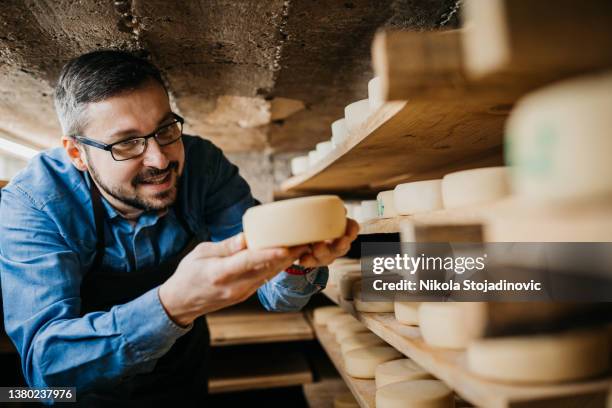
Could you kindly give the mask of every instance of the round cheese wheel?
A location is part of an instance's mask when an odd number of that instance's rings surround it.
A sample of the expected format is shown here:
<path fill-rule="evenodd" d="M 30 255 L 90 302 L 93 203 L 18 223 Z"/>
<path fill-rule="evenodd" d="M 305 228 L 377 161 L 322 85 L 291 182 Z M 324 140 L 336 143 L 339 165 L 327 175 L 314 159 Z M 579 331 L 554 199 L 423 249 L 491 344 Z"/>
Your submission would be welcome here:
<path fill-rule="evenodd" d="M 371 79 L 368 83 L 368 95 L 369 107 L 371 114 L 377 110 L 384 104 L 385 100 L 384 93 L 382 87 L 382 83 L 381 78 L 377 76 Z"/>
<path fill-rule="evenodd" d="M 467 352 L 468 369 L 478 375 L 495 380 L 513 382 L 556 382 L 578 380 L 598 375 L 608 370 L 609 366 L 610 346 L 606 330 L 584 330 L 546 335 L 522 336 L 501 338 L 481 339 L 472 343 Z"/>
<path fill-rule="evenodd" d="M 394 311 L 396 320 L 402 324 L 411 325 L 418 325 L 418 309 L 421 303 L 422 302 L 406 302 L 394 301 Z"/>
<path fill-rule="evenodd" d="M 338 328 L 344 324 L 352 322 L 360 322 L 352 316 L 348 314 L 338 314 L 340 315 L 330 317 L 330 318 L 327 322 L 327 328 L 330 332 L 334 333 Z"/>
<path fill-rule="evenodd" d="M 346 227 L 345 210 L 342 201 L 339 197 L 330 195 L 315 196 L 299 198 L 280 201 L 249 208 L 243 216 L 243 227 L 248 248 L 255 249 L 274 247 L 287 247 L 339 238 L 344 234 Z"/>
<path fill-rule="evenodd" d="M 361 218 L 362 222 L 377 218 L 378 216 L 378 204 L 377 200 L 365 200 L 361 202 Z"/>
<path fill-rule="evenodd" d="M 451 389 L 447 387 L 444 383 L 438 380 L 427 380 L 403 381 L 389 384 L 376 390 L 376 408 L 455 408 L 454 395 Z"/>
<path fill-rule="evenodd" d="M 336 147 L 346 140 L 348 135 L 348 131 L 346 125 L 346 120 L 343 118 L 337 120 L 332 123 L 331 128 L 332 132 L 332 136 L 331 140 L 334 147 Z"/>
<path fill-rule="evenodd" d="M 374 379 L 375 375 L 375 370 L 378 365 L 387 361 L 398 359 L 402 356 L 398 351 L 391 347 L 387 346 L 371 346 L 352 350 L 342 354 L 346 371 L 351 377 L 366 379 Z"/>
<path fill-rule="evenodd" d="M 340 295 L 343 299 L 349 300 L 353 300 L 353 288 L 356 282 L 360 280 L 362 275 L 360 271 L 354 271 L 346 273 L 341 277 L 338 285 L 339 289 Z"/>
<path fill-rule="evenodd" d="M 379 313 L 390 313 L 394 312 L 394 301 L 366 301 L 362 299 L 361 290 L 362 281 L 356 281 L 353 285 L 353 299 L 355 310 L 360 312 Z"/>
<path fill-rule="evenodd" d="M 380 338 L 373 333 L 369 332 L 363 332 L 359 333 L 355 333 L 342 339 L 340 342 L 341 353 L 346 353 L 352 350 L 364 347 L 371 346 L 385 345 L 386 343 Z"/>
<path fill-rule="evenodd" d="M 359 404 L 358 403 L 352 394 L 352 393 L 348 392 L 339 395 L 334 398 L 334 408 L 360 408 Z"/>
<path fill-rule="evenodd" d="M 357 333 L 364 333 L 369 331 L 365 325 L 358 321 L 347 323 L 340 326 L 335 330 L 335 335 L 336 339 L 339 343 L 346 338 L 351 336 Z"/>
<path fill-rule="evenodd" d="M 343 263 L 334 262 L 328 266 L 329 276 L 329 282 L 337 286 L 339 285 L 342 278 L 344 276 L 351 273 L 360 273 L 361 267 L 359 260 L 351 260 L 351 262 L 341 262 Z"/>
<path fill-rule="evenodd" d="M 441 183 L 443 204 L 448 209 L 482 204 L 495 201 L 501 199 L 509 194 L 508 168 L 504 167 L 489 167 L 462 171 L 451 173 L 444 176 Z"/>
<path fill-rule="evenodd" d="M 369 109 L 369 103 L 368 99 L 365 99 L 352 103 L 345 107 L 345 112 L 346 126 L 349 133 L 350 134 L 354 133 L 368 118 L 370 112 Z"/>
<path fill-rule="evenodd" d="M 325 142 L 321 142 L 316 145 L 316 151 L 320 153 L 320 157 L 322 158 L 329 154 L 333 149 L 333 146 L 331 141 L 323 141 Z"/>
<path fill-rule="evenodd" d="M 315 150 L 311 150 L 308 155 L 309 165 L 311 167 L 315 166 L 319 161 L 321 158 L 321 153 Z"/>
<path fill-rule="evenodd" d="M 407 183 L 397 185 L 394 190 L 394 202 L 396 210 L 400 215 L 409 215 L 443 209 L 442 192 L 442 179 L 430 180 Z"/>
<path fill-rule="evenodd" d="M 300 156 L 293 158 L 291 161 L 291 171 L 293 175 L 298 175 L 302 174 L 308 170 L 309 164 L 309 157 L 307 156 Z"/>
<path fill-rule="evenodd" d="M 395 207 L 394 198 L 394 191 L 392 190 L 380 192 L 377 196 L 378 214 L 378 218 L 391 218 L 397 216 L 398 214 Z"/>
<path fill-rule="evenodd" d="M 518 102 L 507 121 L 506 134 L 507 157 L 511 166 L 511 186 L 514 194 L 537 201 L 564 200 L 589 198 L 612 193 L 612 172 L 612 161 L 609 156 L 612 151 L 612 138 L 609 133 L 612 128 L 612 70 L 605 73 L 572 79 L 548 86 L 529 94 Z"/>
<path fill-rule="evenodd" d="M 475 334 L 466 329 L 465 320 L 466 309 L 461 302 L 424 302 L 419 306 L 418 313 L 418 321 L 422 337 L 427 344 L 436 347 L 452 349 L 462 349 L 468 346 L 471 341 L 475 339 Z"/>
<path fill-rule="evenodd" d="M 406 358 L 391 361 L 377 365 L 375 372 L 375 377 L 376 387 L 379 388 L 389 384 L 404 381 L 424 379 L 429 379 L 433 378 L 430 374 L 412 360 Z"/>
<path fill-rule="evenodd" d="M 314 309 L 313 316 L 314 323 L 318 325 L 326 325 L 331 318 L 338 315 L 343 314 L 347 314 L 340 307 L 336 306 L 325 306 L 323 307 L 319 307 Z"/>

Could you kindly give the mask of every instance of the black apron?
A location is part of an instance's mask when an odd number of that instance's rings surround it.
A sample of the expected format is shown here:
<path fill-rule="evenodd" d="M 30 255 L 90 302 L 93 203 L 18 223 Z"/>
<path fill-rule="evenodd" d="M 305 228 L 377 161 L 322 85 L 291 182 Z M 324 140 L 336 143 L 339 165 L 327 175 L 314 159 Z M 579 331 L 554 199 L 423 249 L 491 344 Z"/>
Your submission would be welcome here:
<path fill-rule="evenodd" d="M 184 406 L 202 406 L 208 393 L 208 379 L 207 370 L 209 358 L 210 341 L 206 318 L 203 316 L 195 320 L 193 327 L 188 333 L 179 338 L 169 351 L 159 359 L 152 371 L 132 376 L 83 396 L 76 395 L 80 406 L 91 407 L 128 407 L 174 406 L 177 402 Z M 104 210 L 99 190 L 90 177 L 90 189 L 94 212 L 97 235 L 96 257 L 89 271 L 84 277 L 81 285 L 82 315 L 95 311 L 108 311 L 113 306 L 129 302 L 166 281 L 175 271 L 182 258 L 190 252 L 198 243 L 193 232 L 184 219 L 179 201 L 174 206 L 176 216 L 190 234 L 192 238 L 185 248 L 173 257 L 157 266 L 126 273 L 122 273 L 105 270 L 102 266 L 102 259 L 105 251 L 104 228 Z"/>

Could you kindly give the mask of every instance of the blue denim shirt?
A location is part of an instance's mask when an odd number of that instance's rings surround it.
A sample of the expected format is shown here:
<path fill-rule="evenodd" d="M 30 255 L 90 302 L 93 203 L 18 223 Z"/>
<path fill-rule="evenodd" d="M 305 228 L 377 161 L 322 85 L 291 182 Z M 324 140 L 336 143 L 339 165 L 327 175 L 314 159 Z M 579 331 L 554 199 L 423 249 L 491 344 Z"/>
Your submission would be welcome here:
<path fill-rule="evenodd" d="M 23 372 L 30 386 L 75 386 L 82 391 L 95 386 L 97 381 L 115 379 L 147 370 L 170 349 L 176 340 L 191 329 L 179 327 L 170 320 L 160 303 L 156 288 L 125 304 L 116 305 L 107 312 L 94 312 L 81 316 L 80 283 L 95 257 L 96 234 L 87 178 L 73 166 L 62 147 L 39 154 L 2 191 L 0 202 L 0 279 L 4 308 L 5 329 L 21 356 Z M 200 137 L 184 136 L 185 166 L 178 190 L 187 222 L 200 239 L 219 241 L 242 231 L 242 214 L 250 207 L 256 204 L 244 179 L 216 146 Z M 145 212 L 134 226 L 119 215 L 104 198 L 106 250 L 103 260 L 104 269 L 127 273 L 161 263 L 182 248 L 190 240 L 171 208 L 164 216 Z M 272 311 L 292 311 L 301 309 L 313 294 L 319 291 L 327 281 L 327 268 L 319 268 L 304 276 L 282 272 L 258 289 L 257 295 L 265 308 Z"/>

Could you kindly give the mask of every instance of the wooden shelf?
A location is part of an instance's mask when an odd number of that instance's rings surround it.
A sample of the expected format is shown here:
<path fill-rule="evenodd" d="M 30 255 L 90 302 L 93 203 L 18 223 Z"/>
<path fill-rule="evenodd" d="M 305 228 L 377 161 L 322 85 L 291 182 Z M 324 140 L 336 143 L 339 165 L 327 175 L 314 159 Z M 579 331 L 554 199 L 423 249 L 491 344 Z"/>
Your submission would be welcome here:
<path fill-rule="evenodd" d="M 211 345 L 218 346 L 263 343 L 309 340 L 314 339 L 314 332 L 302 312 L 288 313 L 277 313 L 264 310 L 251 304 L 243 304 L 217 312 L 209 314 L 207 318 L 209 326 L 211 341 Z"/>
<path fill-rule="evenodd" d="M 454 389 L 461 397 L 477 406 L 493 407 L 503 407 L 518 406 L 524 403 L 537 401 L 540 407 L 569 406 L 562 404 L 570 403 L 577 404 L 572 406 L 586 406 L 586 402 L 603 401 L 612 383 L 612 378 L 600 378 L 586 381 L 560 384 L 540 385 L 524 385 L 506 384 L 481 378 L 471 373 L 466 366 L 465 352 L 440 349 L 429 346 L 422 340 L 418 327 L 407 326 L 398 323 L 392 313 L 359 313 L 354 310 L 352 302 L 341 299 L 336 289 L 332 286 L 323 291 L 329 298 L 364 323 L 369 329 L 388 343 Z"/>
<path fill-rule="evenodd" d="M 212 363 L 210 371 L 209 388 L 210 393 L 218 393 L 283 387 L 300 385 L 311 383 L 313 379 L 311 370 L 305 357 L 302 353 L 292 350 L 269 349 L 264 352 L 255 352 L 251 349 L 236 351 L 223 348 L 226 352 L 221 355 L 213 353 Z"/>
<path fill-rule="evenodd" d="M 469 0 L 464 2 L 463 15 L 468 29 L 462 40 L 467 70 L 471 75 L 479 80 L 499 79 L 516 89 L 532 89 L 565 77 L 612 67 L 612 49 L 609 42 L 612 37 L 612 3 L 607 0 L 592 0 L 580 5 L 572 1 L 557 1 L 552 8 L 548 2 L 526 2 L 522 0 Z"/>
<path fill-rule="evenodd" d="M 333 407 L 334 399 L 339 395 L 350 392 L 345 383 L 340 377 L 335 379 L 326 379 L 317 383 L 307 384 L 303 385 L 303 392 L 309 408 L 328 408 Z"/>
<path fill-rule="evenodd" d="M 385 219 L 374 219 L 360 224 L 360 235 L 381 233 L 402 233 L 402 241 L 409 242 L 548 242 L 612 242 L 612 200 L 605 198 L 595 201 L 551 206 L 537 205 L 531 202 L 510 197 L 493 203 L 478 206 L 446 210 L 433 211 L 409 216 L 401 216 Z"/>
<path fill-rule="evenodd" d="M 381 190 L 394 185 L 398 176 L 407 181 L 435 178 L 452 171 L 488 165 L 498 165 L 502 163 L 501 149 L 504 115 L 483 111 L 478 107 L 457 100 L 441 102 L 411 100 L 410 102 L 392 102 L 385 104 L 339 146 L 306 173 L 286 180 L 281 186 L 283 191 L 335 192 L 340 193 L 357 189 Z"/>
<path fill-rule="evenodd" d="M 318 325 L 314 325 L 316 335 L 323 348 L 344 380 L 346 384 L 357 400 L 361 408 L 375 408 L 375 394 L 376 388 L 374 380 L 357 379 L 350 376 L 346 373 L 339 345 L 332 334 L 324 327 Z"/>

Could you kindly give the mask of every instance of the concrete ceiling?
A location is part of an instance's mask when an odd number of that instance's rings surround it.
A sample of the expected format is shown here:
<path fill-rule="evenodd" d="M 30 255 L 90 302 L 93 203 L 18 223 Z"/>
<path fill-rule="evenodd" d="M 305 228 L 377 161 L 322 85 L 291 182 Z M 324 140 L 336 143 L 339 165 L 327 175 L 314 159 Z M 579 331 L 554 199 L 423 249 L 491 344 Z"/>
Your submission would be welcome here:
<path fill-rule="evenodd" d="M 52 88 L 62 65 L 69 59 L 82 53 L 101 48 L 143 50 L 160 68 L 168 83 L 174 107 L 187 119 L 187 131 L 210 139 L 228 152 L 260 151 L 279 152 L 304 150 L 329 137 L 329 127 L 332 121 L 342 116 L 344 105 L 367 96 L 367 81 L 371 78 L 370 45 L 375 31 L 382 27 L 421 29 L 436 29 L 455 1 L 447 0 L 312 1 L 308 0 L 202 0 L 180 1 L 154 0 L 3 0 L 0 14 L 0 132 L 6 137 L 41 147 L 57 146 L 61 134 L 52 104 Z"/>

